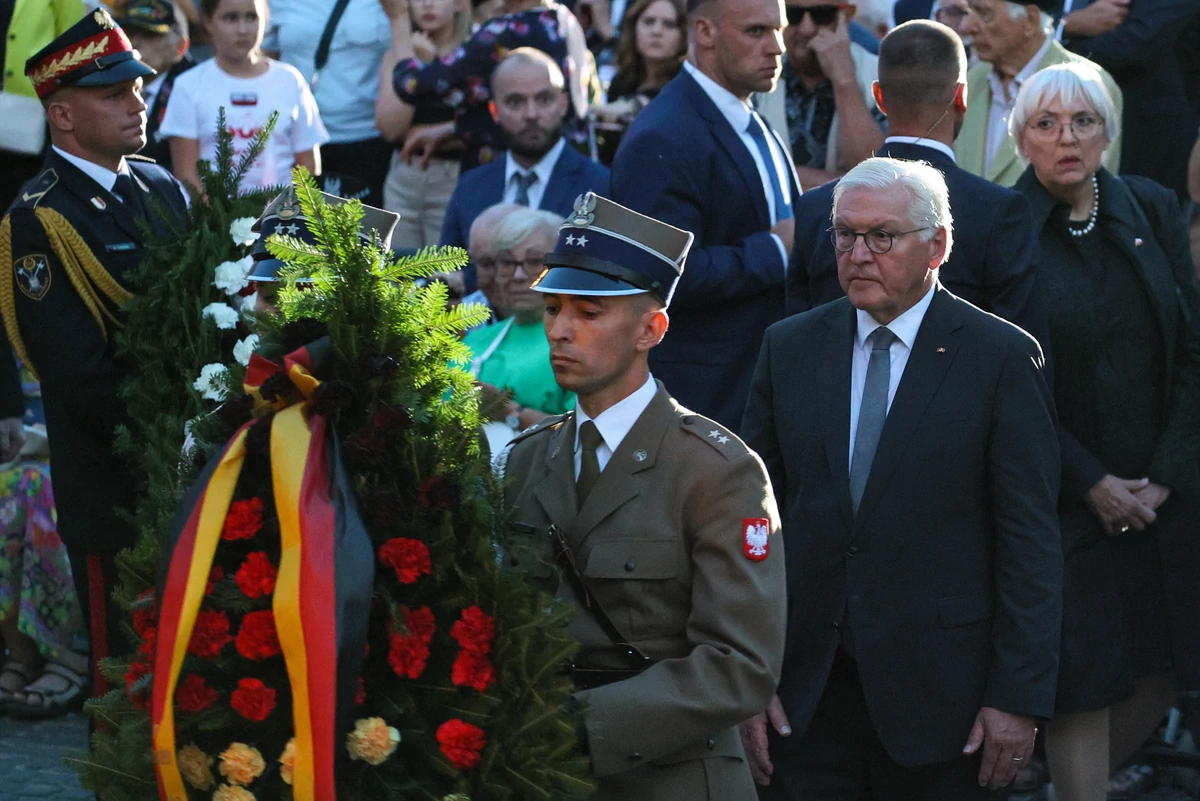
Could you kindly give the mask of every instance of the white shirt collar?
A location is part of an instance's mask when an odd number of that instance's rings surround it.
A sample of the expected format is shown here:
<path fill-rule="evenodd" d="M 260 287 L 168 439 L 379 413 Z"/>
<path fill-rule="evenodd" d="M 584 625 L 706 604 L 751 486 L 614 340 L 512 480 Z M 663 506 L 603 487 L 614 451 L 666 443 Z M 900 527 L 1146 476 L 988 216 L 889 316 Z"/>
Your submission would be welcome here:
<path fill-rule="evenodd" d="M 751 108 L 748 102 L 738 98 L 726 89 L 718 84 L 689 61 L 685 61 L 683 67 L 699 85 L 738 134 L 746 131 L 751 119 Z"/>
<path fill-rule="evenodd" d="M 110 171 L 106 168 L 82 158 L 66 152 L 57 146 L 52 145 L 52 149 L 69 162 L 81 170 L 107 191 L 112 193 L 119 173 Z M 123 158 L 119 172 L 126 175 L 129 171 Z"/>
<path fill-rule="evenodd" d="M 575 408 L 576 429 L 574 450 L 578 452 L 580 447 L 579 436 L 579 427 L 588 420 L 593 420 L 607 447 L 614 453 L 657 393 L 657 384 L 651 374 L 642 386 L 626 397 L 601 413 L 594 419 L 589 416 L 577 400 Z"/>
<path fill-rule="evenodd" d="M 957 163 L 953 149 L 942 142 L 926 138 L 894 135 L 885 138 L 885 144 L 889 143 L 912 144 L 937 150 L 950 158 L 953 162 Z"/>
<path fill-rule="evenodd" d="M 505 188 L 511 184 L 513 176 L 519 172 L 534 172 L 538 177 L 540 186 L 544 188 L 549 182 L 554 169 L 565 147 L 565 139 L 561 139 L 531 168 L 527 169 L 517 164 L 510 150 L 506 155 Z"/>
<path fill-rule="evenodd" d="M 921 324 L 939 284 L 935 279 L 934 284 L 918 302 L 887 325 L 888 329 L 911 351 Z M 866 311 L 859 309 L 856 313 L 857 320 L 856 347 L 864 348 L 870 334 L 882 325 Z"/>
<path fill-rule="evenodd" d="M 1046 36 L 1042 45 L 1030 60 L 1014 77 L 1009 86 L 1010 94 L 1006 95 L 1004 87 L 994 67 L 988 72 L 988 77 L 994 102 L 1000 102 L 1007 107 L 1011 108 L 1015 103 L 1016 96 L 1024 82 L 1036 72 L 1039 64 L 1045 56 L 1053 41 L 1052 37 Z"/>

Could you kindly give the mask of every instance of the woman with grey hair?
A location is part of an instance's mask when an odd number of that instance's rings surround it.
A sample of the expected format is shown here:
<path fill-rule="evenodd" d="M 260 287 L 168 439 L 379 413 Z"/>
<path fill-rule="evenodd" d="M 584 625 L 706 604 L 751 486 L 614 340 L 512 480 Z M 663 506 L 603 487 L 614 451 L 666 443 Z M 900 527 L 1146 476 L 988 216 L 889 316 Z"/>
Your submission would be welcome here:
<path fill-rule="evenodd" d="M 1199 589 L 1194 579 L 1200 569 L 1200 541 L 1195 531 L 1200 494 L 1200 303 L 1181 212 L 1174 194 L 1145 177 L 1117 177 L 1101 167 L 1101 158 L 1118 133 L 1118 117 L 1100 75 L 1087 65 L 1065 64 L 1039 71 L 1021 87 L 1009 125 L 1019 153 L 1030 164 L 1015 186 L 1029 197 L 1040 245 L 1036 300 L 1046 306 L 1062 457 L 1060 520 L 1065 562 L 1063 631 L 1055 718 L 1048 725 L 1046 747 L 1052 777 L 1060 801 L 1105 801 L 1109 776 L 1153 731 L 1178 689 L 1200 686 Z"/>
<path fill-rule="evenodd" d="M 551 213 L 522 207 L 511 212 L 498 223 L 492 236 L 492 251 L 496 256 L 495 290 L 502 306 L 510 312 L 510 317 L 470 331 L 463 340 L 473 353 L 468 368 L 480 383 L 483 391 L 482 412 L 495 424 L 486 427 L 490 446 L 503 445 L 517 432 L 551 415 L 560 414 L 574 407 L 574 394 L 559 388 L 550 364 L 549 346 L 543 326 L 543 299 L 529 287 L 543 270 L 546 256 L 554 249 L 562 218 Z"/>

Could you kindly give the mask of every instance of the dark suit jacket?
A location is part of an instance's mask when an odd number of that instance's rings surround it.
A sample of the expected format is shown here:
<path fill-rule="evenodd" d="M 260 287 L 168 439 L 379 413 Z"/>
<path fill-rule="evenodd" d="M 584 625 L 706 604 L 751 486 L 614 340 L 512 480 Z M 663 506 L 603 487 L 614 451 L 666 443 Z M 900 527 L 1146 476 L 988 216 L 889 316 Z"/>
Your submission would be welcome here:
<path fill-rule="evenodd" d="M 893 8 L 893 13 L 896 26 L 912 20 L 927 20 L 931 17 L 933 0 L 897 0 Z"/>
<path fill-rule="evenodd" d="M 1187 91 L 1174 43 L 1198 12 L 1196 0 L 1139 0 L 1129 5 L 1129 15 L 1119 27 L 1100 36 L 1065 39 L 1063 44 L 1073 51 L 1095 62 L 1109 72 L 1122 91 L 1124 101 L 1121 173 L 1148 177 L 1175 191 L 1181 202 L 1187 201 L 1186 178 L 1187 158 L 1196 136 L 1196 119 L 1188 102 Z M 1091 0 L 1075 0 L 1074 9 L 1086 7 Z"/>
<path fill-rule="evenodd" d="M 946 179 L 954 222 L 953 246 L 950 258 L 939 270 L 941 281 L 953 294 L 1028 331 L 1044 343 L 1045 320 L 1032 303 L 1035 274 L 1037 236 L 1032 225 L 1028 201 L 1019 192 L 998 185 L 957 167 L 951 158 L 937 149 L 914 144 L 886 143 L 878 155 L 901 159 L 926 161 L 943 173 Z M 844 294 L 837 275 L 836 253 L 829 238 L 835 182 L 808 191 L 796 205 L 796 236 L 787 278 L 787 314 L 796 314 L 840 298 Z"/>
<path fill-rule="evenodd" d="M 131 292 L 130 276 L 143 257 L 146 240 L 138 209 L 127 207 L 75 166 L 51 150 L 42 173 L 26 185 L 10 211 L 13 261 L 29 256 L 45 257 L 50 281 L 39 298 L 14 287 L 16 319 L 34 369 L 39 375 L 54 469 L 54 488 L 60 535 L 69 548 L 80 551 L 115 550 L 134 545 L 134 532 L 115 510 L 132 506 L 137 482 L 113 452 L 114 430 L 126 421 L 125 405 L 117 395 L 128 368 L 116 358 L 111 333 L 107 340 L 66 275 L 34 213 L 39 206 L 61 212 L 112 277 Z M 182 189 L 165 170 L 151 163 L 130 158 L 127 163 L 134 175 L 140 210 L 154 221 L 152 201 L 159 201 L 170 217 L 179 222 L 187 215 Z M 161 233 L 166 229 L 160 222 L 154 227 Z"/>
<path fill-rule="evenodd" d="M 755 164 L 742 140 L 704 91 L 685 69 L 635 118 L 624 138 L 613 165 L 613 200 L 639 212 L 693 233 L 696 238 L 670 306 L 670 328 L 663 342 L 650 353 L 651 369 L 680 403 L 735 430 L 741 419 L 755 357 L 765 328 L 783 316 L 784 272 L 778 245 L 771 235 L 768 202 Z M 793 173 L 792 190 L 794 202 L 801 192 Z M 790 150 L 775 136 L 784 154 Z"/>
<path fill-rule="evenodd" d="M 778 694 L 797 733 L 806 731 L 825 684 L 844 626 L 850 626 L 865 700 L 883 744 L 894 761 L 909 766 L 949 761 L 959 756 L 981 706 L 1032 716 L 1049 716 L 1054 708 L 1061 616 L 1062 564 L 1056 507 L 1059 473 L 1053 409 L 1038 345 L 1027 334 L 938 288 L 924 318 L 885 424 L 858 514 L 851 513 L 848 449 L 854 307 L 845 298 L 768 328 L 743 423 L 744 440 L 765 460 L 780 507 L 788 569 L 790 613 L 783 677 Z"/>
<path fill-rule="evenodd" d="M 462 174 L 450 199 L 443 224 L 440 245 L 467 248 L 471 224 L 487 208 L 503 201 L 507 158 L 503 157 Z M 608 168 L 585 157 L 567 143 L 553 170 L 541 202 L 540 208 L 566 217 L 572 210 L 577 197 L 589 191 L 608 198 L 610 175 Z"/>

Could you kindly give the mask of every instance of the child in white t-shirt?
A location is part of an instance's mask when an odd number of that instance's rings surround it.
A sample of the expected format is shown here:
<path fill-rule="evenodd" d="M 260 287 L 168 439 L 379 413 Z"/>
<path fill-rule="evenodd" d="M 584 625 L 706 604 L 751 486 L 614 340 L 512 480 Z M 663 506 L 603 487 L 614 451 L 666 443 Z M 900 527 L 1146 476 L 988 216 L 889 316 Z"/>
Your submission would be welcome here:
<path fill-rule="evenodd" d="M 266 24 L 267 0 L 200 0 L 202 19 L 212 39 L 214 57 L 178 77 L 160 128 L 160 135 L 169 138 L 175 176 L 190 186 L 199 187 L 197 160 L 215 161 L 218 111 L 223 107 L 235 150 L 239 155 L 247 149 L 253 136 L 266 124 L 272 112 L 278 110 L 280 117 L 264 150 L 242 179 L 243 188 L 267 187 L 291 183 L 292 166 L 301 165 L 314 175 L 320 171 L 319 145 L 330 140 L 307 82 L 294 67 L 265 57 L 260 48 Z"/>

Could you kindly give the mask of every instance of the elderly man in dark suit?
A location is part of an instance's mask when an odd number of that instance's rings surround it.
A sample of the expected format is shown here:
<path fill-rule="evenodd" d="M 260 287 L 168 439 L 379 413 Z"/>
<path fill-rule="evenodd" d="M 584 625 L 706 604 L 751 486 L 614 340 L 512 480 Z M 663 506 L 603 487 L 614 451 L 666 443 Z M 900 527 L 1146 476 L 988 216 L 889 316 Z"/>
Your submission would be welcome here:
<path fill-rule="evenodd" d="M 690 0 L 691 51 L 682 71 L 632 123 L 613 164 L 612 199 L 635 210 L 693 233 L 697 237 L 687 272 L 674 293 L 670 334 L 651 354 L 652 370 L 681 403 L 732 428 L 740 423 L 753 363 L 765 328 L 782 317 L 786 260 L 793 241 L 793 203 L 800 190 L 787 146 L 748 104 L 752 93 L 772 91 L 781 71 L 783 8 L 779 0 Z"/>
<path fill-rule="evenodd" d="M 774 702 L 742 729 L 763 799 L 950 801 L 995 797 L 984 789 L 1006 786 L 1033 751 L 1037 720 L 1053 713 L 1061 615 L 1062 561 L 1056 511 L 1060 467 L 1053 408 L 1038 343 L 1021 330 L 962 301 L 938 284 L 938 268 L 951 251 L 953 230 L 945 182 L 935 168 L 912 162 L 873 157 L 847 173 L 835 191 L 833 229 L 840 277 L 848 297 L 774 325 L 767 332 L 742 426 L 747 443 L 765 459 L 780 508 L 787 556 L 790 614 L 783 677 Z"/>
<path fill-rule="evenodd" d="M 958 297 L 1014 323 L 1043 341 L 1044 322 L 1030 304 L 1035 276 L 1036 242 L 1027 199 L 1020 193 L 974 175 L 956 166 L 952 145 L 966 109 L 966 56 L 960 39 L 951 29 L 938 23 L 922 20 L 903 24 L 888 34 L 880 45 L 879 78 L 874 88 L 878 105 L 888 116 L 890 134 L 879 156 L 927 162 L 944 174 L 952 209 L 956 214 L 954 237 L 958 246 L 939 272 L 941 283 Z M 792 315 L 838 299 L 844 294 L 838 276 L 836 252 L 828 234 L 835 185 L 831 183 L 807 192 L 797 203 L 797 232 L 787 282 L 787 312 Z"/>

